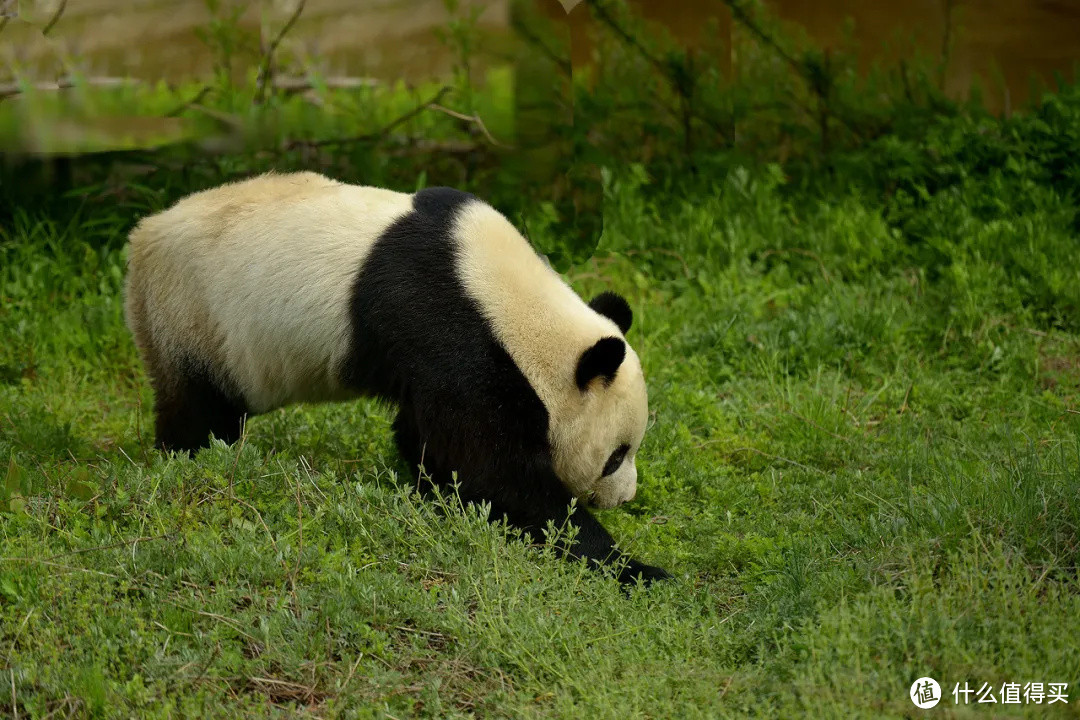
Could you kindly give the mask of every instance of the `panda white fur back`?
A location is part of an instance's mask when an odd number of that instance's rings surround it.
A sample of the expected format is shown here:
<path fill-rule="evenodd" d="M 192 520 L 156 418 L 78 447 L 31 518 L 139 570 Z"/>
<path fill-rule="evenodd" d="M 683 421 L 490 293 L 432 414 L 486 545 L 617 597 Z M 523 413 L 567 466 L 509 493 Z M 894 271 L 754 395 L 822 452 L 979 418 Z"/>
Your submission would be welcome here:
<path fill-rule="evenodd" d="M 423 465 L 439 483 L 458 470 L 465 498 L 493 502 L 493 513 L 535 533 L 548 520 L 562 520 L 571 494 L 607 508 L 633 498 L 636 490 L 635 456 L 646 429 L 647 398 L 640 362 L 623 337 L 631 316 L 626 302 L 608 292 L 586 305 L 499 212 L 466 193 L 436 187 L 413 195 L 340 183 L 314 173 L 270 174 L 196 193 L 140 223 L 131 233 L 126 305 L 128 322 L 154 386 L 158 445 L 191 450 L 206 445 L 211 434 L 230 442 L 238 437 L 241 418 L 292 403 L 343 400 L 363 394 L 382 396 L 400 404 L 394 431 L 405 459 Z M 618 557 L 609 534 L 581 507 L 569 519 L 582 528 L 571 553 L 603 564 Z M 667 573 L 631 560 L 620 577 L 663 578 Z"/>
<path fill-rule="evenodd" d="M 412 209 L 410 194 L 337 183 L 314 173 L 263 176 L 190 195 L 167 210 L 143 220 L 130 235 L 128 321 L 137 339 L 143 336 L 162 353 L 176 358 L 194 342 L 211 369 L 243 396 L 254 415 L 294 402 L 346 399 L 351 395 L 332 371 L 343 359 L 350 343 L 348 309 L 353 279 L 383 230 Z"/>

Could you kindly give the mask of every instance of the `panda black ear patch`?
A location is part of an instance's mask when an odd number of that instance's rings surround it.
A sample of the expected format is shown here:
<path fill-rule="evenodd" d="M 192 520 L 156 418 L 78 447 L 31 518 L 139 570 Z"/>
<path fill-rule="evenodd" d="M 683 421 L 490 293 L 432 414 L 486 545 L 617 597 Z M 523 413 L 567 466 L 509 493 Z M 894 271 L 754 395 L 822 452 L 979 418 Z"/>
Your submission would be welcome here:
<path fill-rule="evenodd" d="M 580 390 L 584 391 L 595 378 L 603 378 L 605 384 L 610 384 L 623 361 L 626 353 L 626 344 L 622 339 L 615 337 L 603 337 L 581 355 L 577 366 L 576 375 L 576 382 Z"/>
<path fill-rule="evenodd" d="M 631 308 L 623 297 L 614 292 L 606 291 L 595 297 L 589 304 L 594 311 L 612 320 L 624 334 L 630 329 L 633 317 Z"/>

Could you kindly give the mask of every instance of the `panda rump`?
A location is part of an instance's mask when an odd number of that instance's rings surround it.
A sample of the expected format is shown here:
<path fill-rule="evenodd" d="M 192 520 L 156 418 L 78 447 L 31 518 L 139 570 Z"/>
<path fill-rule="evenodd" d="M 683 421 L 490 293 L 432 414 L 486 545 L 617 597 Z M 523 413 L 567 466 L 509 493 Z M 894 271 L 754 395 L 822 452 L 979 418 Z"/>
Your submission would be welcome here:
<path fill-rule="evenodd" d="M 568 513 L 573 496 L 607 508 L 632 499 L 636 489 L 635 455 L 645 431 L 647 400 L 640 362 L 624 336 L 631 322 L 630 308 L 620 296 L 607 292 L 586 305 L 499 212 L 467 193 L 434 187 L 411 194 L 341 183 L 312 172 L 264 175 L 190 195 L 163 212 L 143 219 L 131 233 L 125 304 L 127 321 L 155 392 L 155 442 L 162 449 L 191 451 L 207 445 L 211 436 L 230 443 L 239 438 L 245 418 L 293 403 L 336 401 L 371 395 L 397 404 L 394 435 L 405 461 L 445 484 L 456 470 L 463 500 L 490 502 L 493 520 L 502 518 L 540 539 L 547 522 L 576 524 L 578 537 L 564 552 L 600 565 L 616 563 L 622 580 L 666 578 L 665 572 L 619 554 L 610 535 L 583 506 Z"/>

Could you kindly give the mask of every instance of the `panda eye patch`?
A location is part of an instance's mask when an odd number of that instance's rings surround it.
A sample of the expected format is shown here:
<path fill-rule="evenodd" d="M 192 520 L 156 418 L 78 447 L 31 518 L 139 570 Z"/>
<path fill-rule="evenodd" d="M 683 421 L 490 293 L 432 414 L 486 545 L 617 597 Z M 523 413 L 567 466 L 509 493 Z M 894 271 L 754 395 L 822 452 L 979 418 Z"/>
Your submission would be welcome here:
<path fill-rule="evenodd" d="M 629 450 L 629 445 L 623 443 L 614 451 L 608 459 L 602 471 L 602 477 L 609 476 L 617 470 L 623 462 Z"/>

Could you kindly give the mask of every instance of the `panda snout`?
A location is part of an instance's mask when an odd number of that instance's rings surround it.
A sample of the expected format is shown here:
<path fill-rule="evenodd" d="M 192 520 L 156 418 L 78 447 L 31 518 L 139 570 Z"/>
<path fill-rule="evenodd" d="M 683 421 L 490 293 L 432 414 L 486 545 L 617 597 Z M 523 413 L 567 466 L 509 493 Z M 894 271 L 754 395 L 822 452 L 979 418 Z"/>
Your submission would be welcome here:
<path fill-rule="evenodd" d="M 607 509 L 616 507 L 632 500 L 636 494 L 636 477 L 628 481 L 605 483 L 590 492 L 587 497 L 590 504 L 601 509 Z"/>

